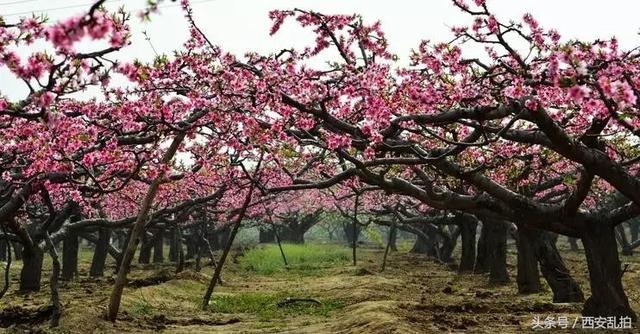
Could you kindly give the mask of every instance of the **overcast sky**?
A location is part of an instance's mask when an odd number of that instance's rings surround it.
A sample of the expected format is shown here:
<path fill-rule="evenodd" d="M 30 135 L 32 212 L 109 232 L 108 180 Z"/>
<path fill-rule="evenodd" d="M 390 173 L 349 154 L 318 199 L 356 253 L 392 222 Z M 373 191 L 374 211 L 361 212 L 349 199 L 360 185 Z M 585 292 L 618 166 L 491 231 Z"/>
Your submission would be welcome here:
<path fill-rule="evenodd" d="M 241 55 L 247 51 L 270 52 L 293 46 L 313 45 L 313 36 L 291 22 L 285 25 L 280 33 L 272 37 L 268 33 L 271 23 L 267 15 L 271 9 L 289 9 L 295 7 L 311 9 L 325 13 L 362 14 L 366 21 L 380 20 L 390 43 L 391 50 L 405 61 L 412 47 L 417 46 L 420 40 L 442 41 L 451 39 L 450 27 L 456 25 L 469 25 L 469 17 L 451 5 L 449 0 L 225 0 L 192 0 L 197 23 L 212 41 L 227 51 Z M 640 1 L 620 0 L 599 1 L 589 0 L 487 0 L 490 7 L 503 21 L 510 18 L 519 19 L 526 12 L 532 13 L 544 27 L 557 29 L 565 39 L 574 38 L 590 40 L 598 38 L 604 39 L 616 36 L 624 49 L 640 45 L 639 31 L 640 21 L 636 18 L 640 10 Z M 180 47 L 188 34 L 180 8 L 174 5 L 165 8 L 149 22 L 142 23 L 136 16 L 132 18 L 133 44 L 118 54 L 117 58 L 124 60 L 138 59 L 151 60 L 154 54 L 141 32 L 146 30 L 157 53 L 168 53 Z M 26 12 L 45 10 L 53 21 L 86 11 L 92 2 L 91 0 L 0 0 L 0 14 L 8 22 L 14 22 Z M 23 97 L 26 91 L 14 81 L 10 80 L 6 71 L 0 71 L 0 93 L 14 100 Z M 107 7 L 114 8 L 124 5 L 135 13 L 144 6 L 146 0 L 107 0 Z M 21 50 L 21 55 L 28 50 Z"/>

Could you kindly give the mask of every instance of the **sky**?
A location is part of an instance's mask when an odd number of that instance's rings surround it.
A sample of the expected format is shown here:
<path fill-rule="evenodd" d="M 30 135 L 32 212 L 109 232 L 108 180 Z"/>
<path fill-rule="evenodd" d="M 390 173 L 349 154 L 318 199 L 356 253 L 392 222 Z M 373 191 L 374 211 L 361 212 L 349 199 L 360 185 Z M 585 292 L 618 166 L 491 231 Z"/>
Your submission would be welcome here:
<path fill-rule="evenodd" d="M 268 53 L 286 48 L 313 45 L 314 39 L 312 34 L 289 21 L 276 36 L 269 36 L 270 21 L 267 13 L 273 9 L 303 8 L 330 14 L 361 14 L 367 22 L 380 20 L 389 42 L 391 50 L 400 57 L 401 62 L 406 62 L 411 49 L 417 46 L 421 40 L 446 41 L 451 38 L 450 26 L 470 25 L 469 17 L 453 6 L 449 0 L 207 0 L 192 0 L 196 22 L 214 44 L 220 45 L 223 50 L 240 55 L 248 51 Z M 640 10 L 640 1 L 620 0 L 599 1 L 590 0 L 487 0 L 489 7 L 501 20 L 518 19 L 528 12 L 534 15 L 543 27 L 557 29 L 565 39 L 578 39 L 585 40 L 618 38 L 622 48 L 631 48 L 640 45 L 640 23 L 637 19 L 637 14 Z M 170 54 L 174 50 L 180 48 L 188 33 L 184 18 L 179 7 L 166 0 L 164 8 L 148 22 L 141 22 L 136 16 L 132 17 L 132 44 L 114 57 L 124 62 L 136 59 L 147 61 L 154 59 L 154 52 L 143 34 L 145 30 L 155 51 Z M 73 15 L 85 12 L 94 1 L 88 0 L 0 0 L 0 14 L 9 24 L 30 12 L 47 12 L 52 22 Z M 0 93 L 11 100 L 25 98 L 26 90 L 5 70 L 0 70 Z M 145 6 L 146 0 L 107 0 L 106 7 L 114 9 L 122 5 L 135 13 Z M 34 51 L 26 49 L 18 52 L 24 55 Z"/>

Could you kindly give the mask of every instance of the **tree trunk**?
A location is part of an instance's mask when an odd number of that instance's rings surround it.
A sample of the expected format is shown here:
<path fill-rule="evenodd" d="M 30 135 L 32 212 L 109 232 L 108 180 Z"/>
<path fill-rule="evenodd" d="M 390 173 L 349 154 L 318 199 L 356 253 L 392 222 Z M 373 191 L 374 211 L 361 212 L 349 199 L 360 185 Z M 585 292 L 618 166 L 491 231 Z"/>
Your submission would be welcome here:
<path fill-rule="evenodd" d="M 388 236 L 387 245 L 384 252 L 382 265 L 381 272 L 385 271 L 386 266 L 387 258 L 393 239 L 397 234 L 397 228 L 395 224 L 390 227 L 390 230 Z"/>
<path fill-rule="evenodd" d="M 23 258 L 23 252 L 24 248 L 21 244 L 17 242 L 13 242 L 12 248 L 14 251 L 16 260 L 22 260 Z"/>
<path fill-rule="evenodd" d="M 128 229 L 125 233 L 124 231 L 117 234 L 117 246 L 120 250 L 124 250 L 126 248 L 127 242 L 130 237 L 131 233 L 131 229 Z"/>
<path fill-rule="evenodd" d="M 43 256 L 43 251 L 36 247 L 31 248 L 33 249 L 24 249 L 22 253 L 23 267 L 21 271 L 20 284 L 19 290 L 23 292 L 28 291 L 39 291 L 40 289 L 42 272 Z"/>
<path fill-rule="evenodd" d="M 61 267 L 59 259 L 56 248 L 50 237 L 48 230 L 45 229 L 44 234 L 46 242 L 49 247 L 48 251 L 50 256 L 52 260 L 52 270 L 49 283 L 50 289 L 50 293 L 52 305 L 52 313 L 50 321 L 50 328 L 54 328 L 58 326 L 60 317 L 62 313 L 62 306 L 60 300 L 58 279 L 60 275 L 60 271 Z M 77 234 L 76 237 L 77 240 Z"/>
<path fill-rule="evenodd" d="M 487 255 L 489 259 L 489 274 L 490 283 L 499 284 L 507 283 L 509 280 L 506 264 L 506 243 L 508 226 L 504 223 L 500 221 L 492 221 L 488 224 L 487 245 Z"/>
<path fill-rule="evenodd" d="M 485 273 L 489 272 L 490 265 L 489 264 L 488 252 L 487 247 L 488 225 L 484 220 L 481 226 L 481 230 L 477 245 L 477 251 L 475 264 L 474 269 L 474 273 Z"/>
<path fill-rule="evenodd" d="M 153 243 L 151 239 L 146 232 L 143 232 L 138 260 L 139 264 L 149 264 L 151 259 L 151 254 L 153 247 Z"/>
<path fill-rule="evenodd" d="M 259 243 L 273 243 L 276 241 L 275 238 L 275 233 L 273 227 L 265 227 L 259 229 Z"/>
<path fill-rule="evenodd" d="M 175 235 L 175 239 L 177 243 L 176 247 L 177 249 L 177 258 L 176 273 L 180 273 L 184 270 L 185 262 L 185 257 L 184 250 L 182 246 L 182 231 L 180 227 L 176 227 L 174 230 Z"/>
<path fill-rule="evenodd" d="M 105 262 L 107 257 L 109 244 L 111 237 L 111 229 L 105 228 L 100 228 L 98 231 L 98 240 L 95 246 L 94 254 L 92 260 L 90 271 L 90 277 L 102 277 L 104 273 Z"/>
<path fill-rule="evenodd" d="M 153 263 L 163 263 L 164 261 L 163 249 L 164 245 L 164 230 L 161 228 L 157 230 L 157 231 L 153 238 Z"/>
<path fill-rule="evenodd" d="M 523 225 L 519 225 L 517 231 L 517 240 L 516 240 L 518 256 L 517 269 L 517 283 L 519 294 L 528 294 L 537 293 L 542 291 L 542 286 L 540 280 L 540 275 L 535 250 L 539 240 L 541 232 L 525 226 Z"/>
<path fill-rule="evenodd" d="M 177 230 L 179 228 L 175 227 L 171 230 L 171 235 L 169 247 L 169 260 L 172 262 L 177 262 L 178 260 L 178 248 L 182 246 L 181 237 L 179 234 Z"/>
<path fill-rule="evenodd" d="M 193 232 L 185 236 L 186 242 L 186 246 L 187 250 L 185 256 L 186 259 L 191 259 L 195 257 L 197 248 L 197 238 L 193 236 L 195 232 Z"/>
<path fill-rule="evenodd" d="M 79 238 L 76 232 L 71 231 L 63 241 L 62 268 L 61 280 L 71 280 L 77 275 L 78 267 L 78 260 Z"/>
<path fill-rule="evenodd" d="M 110 298 L 107 313 L 107 319 L 114 321 L 116 320 L 120 305 L 123 290 L 127 281 L 127 277 L 141 234 L 144 234 L 145 225 L 148 220 L 148 215 L 157 192 L 164 177 L 164 173 L 162 171 L 153 181 L 149 187 L 145 196 L 140 205 L 140 209 L 137 216 L 131 231 L 131 236 L 127 242 L 127 247 L 123 251 L 122 259 Z M 170 162 L 186 135 L 186 132 L 181 132 L 174 137 L 170 146 L 163 156 L 161 163 L 166 164 Z"/>
<path fill-rule="evenodd" d="M 640 232 L 640 221 L 639 219 L 635 219 L 629 222 L 629 226 L 631 238 L 631 242 L 636 242 L 634 241 L 638 240 Z"/>
<path fill-rule="evenodd" d="M 3 262 L 7 261 L 7 241 L 3 239 L 4 240 L 0 240 L 0 261 L 4 261 Z"/>
<path fill-rule="evenodd" d="M 355 224 L 355 229 L 353 223 L 348 223 L 350 224 L 344 224 L 343 226 L 343 230 L 345 239 L 349 245 L 353 245 L 354 241 L 354 234 L 355 236 L 355 242 L 357 243 L 359 236 L 361 233 L 362 228 L 359 224 Z"/>
<path fill-rule="evenodd" d="M 451 226 L 450 224 L 449 229 L 449 233 L 443 232 L 444 235 L 439 236 L 442 241 L 442 245 L 439 250 L 439 258 L 442 262 L 449 263 L 453 262 L 453 252 L 456 246 L 458 237 L 460 236 L 460 227 L 456 226 Z"/>
<path fill-rule="evenodd" d="M 431 244 L 433 241 L 426 238 L 427 232 L 424 225 L 421 225 L 415 228 L 419 230 L 424 234 L 416 233 L 415 232 L 416 238 L 410 253 L 414 253 L 423 254 L 433 253 L 434 252 L 429 250 L 433 248 Z"/>
<path fill-rule="evenodd" d="M 200 273 L 201 269 L 201 259 L 203 251 L 202 239 L 201 241 L 199 237 L 195 242 L 195 251 L 196 255 L 195 262 L 195 271 Z"/>
<path fill-rule="evenodd" d="M 570 246 L 570 249 L 573 251 L 577 251 L 579 250 L 578 243 L 577 244 L 578 238 L 568 237 L 568 241 Z"/>
<path fill-rule="evenodd" d="M 251 197 L 255 188 L 252 186 L 249 191 L 241 208 L 231 229 L 219 262 L 214 271 L 214 275 L 210 281 L 203 299 L 202 308 L 204 310 L 208 307 L 212 295 L 216 286 L 221 279 L 220 277 L 222 269 L 237 233 L 240 227 L 242 220 L 251 201 Z"/>
<path fill-rule="evenodd" d="M 622 254 L 628 256 L 634 255 L 633 254 L 633 250 L 630 246 L 629 242 L 627 238 L 626 233 L 624 226 L 621 224 L 616 226 L 615 230 L 617 234 L 619 243 L 622 249 Z"/>
<path fill-rule="evenodd" d="M 459 272 L 473 272 L 474 268 L 474 264 L 476 255 L 476 238 L 477 224 L 475 220 L 469 219 L 464 219 L 460 225 L 461 233 L 461 258 L 459 268 Z"/>
<path fill-rule="evenodd" d="M 637 318 L 635 313 L 630 306 L 621 282 L 622 274 L 619 260 L 614 228 L 604 221 L 590 221 L 585 223 L 582 240 L 588 265 L 591 289 L 591 295 L 586 301 L 582 312 L 584 316 L 614 316 L 618 317 L 629 316 L 634 323 Z"/>
<path fill-rule="evenodd" d="M 303 244 L 304 242 L 304 235 L 306 231 L 301 231 L 297 229 L 289 227 L 290 226 L 283 226 L 279 227 L 281 228 L 279 232 L 278 233 L 281 240 L 281 241 L 286 242 L 299 244 Z"/>
<path fill-rule="evenodd" d="M 397 227 L 394 226 L 389 228 L 388 235 L 388 242 L 389 250 L 397 252 L 398 251 L 397 246 Z"/>
<path fill-rule="evenodd" d="M 553 303 L 563 303 L 584 302 L 584 296 L 579 284 L 573 279 L 568 269 L 565 265 L 555 244 L 552 239 L 552 234 L 549 232 L 541 232 L 535 249 L 537 259 L 539 263 L 541 272 L 553 292 Z"/>

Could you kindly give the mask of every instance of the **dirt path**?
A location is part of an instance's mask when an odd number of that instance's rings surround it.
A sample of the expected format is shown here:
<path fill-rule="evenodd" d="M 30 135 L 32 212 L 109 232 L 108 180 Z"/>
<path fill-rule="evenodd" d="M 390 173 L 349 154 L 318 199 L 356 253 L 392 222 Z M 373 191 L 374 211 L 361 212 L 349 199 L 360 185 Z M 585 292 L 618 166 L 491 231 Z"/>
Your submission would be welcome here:
<path fill-rule="evenodd" d="M 380 250 L 360 250 L 361 261 L 358 267 L 334 267 L 304 275 L 297 273 L 281 273 L 268 276 L 255 276 L 232 264 L 225 273 L 225 283 L 216 293 L 216 298 L 209 311 L 199 310 L 200 299 L 209 276 L 187 270 L 175 277 L 168 277 L 173 269 L 170 265 L 137 267 L 131 275 L 142 284 L 126 288 L 123 300 L 123 312 L 115 324 L 103 320 L 102 316 L 111 285 L 111 279 L 96 280 L 83 278 L 63 286 L 62 293 L 64 312 L 61 323 L 63 332 L 80 333 L 154 332 L 181 333 L 432 333 L 436 332 L 505 333 L 529 332 L 534 315 L 577 317 L 582 306 L 578 304 L 552 304 L 550 293 L 525 296 L 517 295 L 515 283 L 492 288 L 483 275 L 458 275 L 451 268 L 428 260 L 421 256 L 399 253 L 391 254 L 387 271 L 379 273 Z M 42 291 L 31 295 L 21 295 L 14 292 L 5 297 L 0 315 L 19 314 L 21 323 L 5 330 L 22 333 L 27 328 L 46 328 L 46 316 L 26 316 L 25 310 L 45 313 L 48 297 L 47 288 L 43 287 Z M 581 254 L 575 253 L 567 261 L 588 296 Z M 298 305 L 282 308 L 273 305 L 287 297 L 317 299 L 323 306 Z M 628 286 L 639 280 L 636 259 L 627 258 L 633 264 L 624 276 Z M 637 283 L 628 291 L 633 306 L 638 309 Z M 509 266 L 513 278 L 514 267 Z M 509 263 L 515 263 L 511 255 Z"/>

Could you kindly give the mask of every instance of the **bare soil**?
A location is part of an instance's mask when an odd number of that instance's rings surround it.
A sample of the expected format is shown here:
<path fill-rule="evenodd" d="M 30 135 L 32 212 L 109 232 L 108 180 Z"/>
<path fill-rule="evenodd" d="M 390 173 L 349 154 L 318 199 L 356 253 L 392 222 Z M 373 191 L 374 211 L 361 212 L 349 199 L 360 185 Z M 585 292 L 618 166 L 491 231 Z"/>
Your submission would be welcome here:
<path fill-rule="evenodd" d="M 550 291 L 532 295 L 518 295 L 515 281 L 515 253 L 509 253 L 510 284 L 490 287 L 486 275 L 457 275 L 455 267 L 437 263 L 423 256 L 399 252 L 391 253 L 385 272 L 379 272 L 383 250 L 360 248 L 358 266 L 331 267 L 309 275 L 279 273 L 268 276 L 259 276 L 243 270 L 236 261 L 229 261 L 223 277 L 226 282 L 216 290 L 216 295 L 239 297 L 260 294 L 316 299 L 321 302 L 332 301 L 340 305 L 326 314 L 284 313 L 265 318 L 260 312 L 218 313 L 214 304 L 207 312 L 200 309 L 201 298 L 212 271 L 208 266 L 198 274 L 190 268 L 175 276 L 173 264 L 135 265 L 131 275 L 131 282 L 125 290 L 120 316 L 116 323 L 104 320 L 103 316 L 113 281 L 112 277 L 96 279 L 87 277 L 90 256 L 82 256 L 79 279 L 62 284 L 61 297 L 64 308 L 60 328 L 51 331 L 47 328 L 50 313 L 47 280 L 48 272 L 43 273 L 45 283 L 40 292 L 26 294 L 16 293 L 19 261 L 14 262 L 12 288 L 0 302 L 0 332 L 17 333 L 128 333 L 394 333 L 519 333 L 531 331 L 534 316 L 566 316 L 572 319 L 579 315 L 582 304 L 552 304 Z M 623 264 L 628 265 L 623 280 L 633 308 L 640 312 L 640 261 L 637 256 L 622 257 Z M 585 261 L 583 253 L 564 250 L 563 257 L 587 296 L 589 291 Z M 109 274 L 115 270 L 112 263 Z"/>

